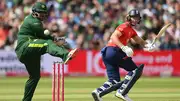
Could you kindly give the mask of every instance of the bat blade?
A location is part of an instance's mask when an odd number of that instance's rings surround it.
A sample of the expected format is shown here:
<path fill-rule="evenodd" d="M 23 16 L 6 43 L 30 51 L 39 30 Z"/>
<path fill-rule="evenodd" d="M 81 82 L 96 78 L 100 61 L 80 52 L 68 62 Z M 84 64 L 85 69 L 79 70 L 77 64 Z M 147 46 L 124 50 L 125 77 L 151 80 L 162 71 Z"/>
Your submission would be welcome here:
<path fill-rule="evenodd" d="M 157 40 L 158 39 L 161 37 L 166 30 L 171 24 L 172 23 L 169 23 L 167 24 L 161 28 L 161 29 L 153 41 L 152 44 L 153 45 Z"/>
<path fill-rule="evenodd" d="M 78 49 L 76 47 L 75 49 L 71 50 L 68 57 L 67 58 L 64 62 L 65 65 L 75 53 L 76 53 Z"/>

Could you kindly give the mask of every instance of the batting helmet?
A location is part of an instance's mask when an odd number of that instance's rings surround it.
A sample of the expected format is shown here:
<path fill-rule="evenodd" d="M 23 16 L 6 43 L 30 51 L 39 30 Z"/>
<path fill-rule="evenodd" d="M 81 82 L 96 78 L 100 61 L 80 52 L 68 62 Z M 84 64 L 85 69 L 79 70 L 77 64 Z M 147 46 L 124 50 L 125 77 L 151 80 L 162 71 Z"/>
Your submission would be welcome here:
<path fill-rule="evenodd" d="M 130 21 L 131 19 L 131 17 L 139 17 L 139 21 L 138 24 L 139 24 L 141 20 L 141 16 L 139 11 L 137 9 L 133 9 L 131 10 L 130 10 L 127 16 L 127 20 Z"/>

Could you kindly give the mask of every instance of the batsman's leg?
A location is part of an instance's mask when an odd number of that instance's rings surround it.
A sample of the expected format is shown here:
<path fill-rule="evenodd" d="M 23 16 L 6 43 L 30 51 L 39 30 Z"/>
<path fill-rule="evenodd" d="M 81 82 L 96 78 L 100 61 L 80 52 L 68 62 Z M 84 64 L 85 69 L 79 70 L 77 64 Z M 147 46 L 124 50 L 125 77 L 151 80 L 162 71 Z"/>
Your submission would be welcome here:
<path fill-rule="evenodd" d="M 115 80 L 111 81 L 106 81 L 102 86 L 98 88 L 93 91 L 92 90 L 92 95 L 94 99 L 94 101 L 102 101 L 102 98 L 101 97 L 113 91 L 118 89 L 122 83 L 120 83 Z"/>
<path fill-rule="evenodd" d="M 113 91 L 115 91 L 121 87 L 123 83 L 124 86 L 125 85 L 129 76 L 129 75 L 133 75 L 131 73 L 133 72 L 130 72 L 126 75 L 125 80 L 118 82 L 115 81 L 114 83 L 109 82 L 105 82 L 103 86 L 99 88 L 103 88 L 107 87 L 107 89 L 101 90 L 102 89 L 97 89 L 97 91 L 102 91 L 100 92 L 99 93 L 99 97 L 101 97 Z M 136 78 L 136 82 L 140 76 L 141 76 L 143 67 L 144 67 L 144 65 L 140 65 L 138 70 L 138 67 L 136 71 L 138 71 L 138 73 L 134 76 L 137 76 L 133 78 Z M 126 94 L 124 95 L 123 96 L 120 92 L 120 94 L 118 93 L 120 97 L 120 98 L 124 99 L 128 101 L 132 101 L 131 100 L 128 96 L 126 91 Z M 130 87 L 126 90 L 127 91 L 130 90 Z M 131 82 L 130 86 L 132 87 L 133 86 Z M 135 84 L 135 80 L 131 80 L 134 82 Z M 104 86 L 106 87 L 103 87 Z"/>
<path fill-rule="evenodd" d="M 111 91 L 117 91 L 115 90 L 119 89 L 120 86 L 121 88 L 121 86 L 123 82 L 124 81 L 119 81 L 121 82 L 116 82 L 115 84 L 111 84 L 113 85 L 108 87 L 110 88 L 105 89 L 104 91 L 100 92 L 99 96 L 102 97 L 109 93 L 113 92 Z"/>
<path fill-rule="evenodd" d="M 96 89 L 92 92 L 92 95 L 94 99 L 94 101 L 102 101 L 102 98 L 101 97 L 111 92 L 116 90 L 120 87 L 122 83 L 120 81 L 119 68 L 116 66 L 114 66 L 110 64 L 104 60 L 104 64 L 105 62 L 108 77 L 108 81 L 106 82 L 100 87 Z"/>
<path fill-rule="evenodd" d="M 143 64 L 139 66 L 139 67 L 132 71 L 128 72 L 129 73 L 125 76 L 125 80 L 123 82 L 122 86 L 120 87 L 115 95 L 117 97 L 122 99 L 126 101 L 133 101 L 131 100 L 130 99 L 127 95 L 127 94 L 129 91 L 140 77 L 142 74 L 143 69 L 144 65 Z"/>

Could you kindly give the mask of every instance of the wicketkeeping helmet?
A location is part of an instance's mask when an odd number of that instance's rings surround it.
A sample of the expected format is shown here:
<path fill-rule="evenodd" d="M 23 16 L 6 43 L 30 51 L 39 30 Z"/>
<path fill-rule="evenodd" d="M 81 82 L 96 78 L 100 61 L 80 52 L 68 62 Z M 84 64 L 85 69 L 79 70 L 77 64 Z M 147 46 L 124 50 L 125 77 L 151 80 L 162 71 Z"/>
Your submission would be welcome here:
<path fill-rule="evenodd" d="M 48 11 L 46 4 L 42 2 L 36 2 L 32 8 L 32 12 L 35 16 L 41 20 L 43 20 L 47 17 Z"/>

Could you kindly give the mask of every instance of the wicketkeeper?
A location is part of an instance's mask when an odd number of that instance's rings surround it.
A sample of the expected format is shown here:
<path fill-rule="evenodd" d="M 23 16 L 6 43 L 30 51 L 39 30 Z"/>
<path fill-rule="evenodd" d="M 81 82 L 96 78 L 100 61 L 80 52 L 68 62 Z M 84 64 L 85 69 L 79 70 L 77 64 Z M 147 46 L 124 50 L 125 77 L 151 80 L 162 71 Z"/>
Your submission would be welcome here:
<path fill-rule="evenodd" d="M 24 22 L 23 22 L 18 33 L 18 41 L 17 46 L 15 50 L 17 55 L 19 59 L 25 66 L 29 74 L 29 78 L 26 83 L 25 85 L 25 89 L 24 96 L 22 100 L 23 101 L 31 101 L 35 90 L 37 85 L 40 78 L 40 63 L 41 55 L 48 53 L 53 56 L 59 57 L 63 59 L 65 61 L 68 56 L 69 52 L 63 45 L 65 41 L 61 39 L 59 42 L 59 38 L 53 37 L 50 35 L 45 35 L 44 32 L 42 21 L 46 19 L 47 18 L 47 14 L 48 12 L 46 4 L 42 2 L 37 2 L 32 8 L 32 13 L 25 17 Z"/>

